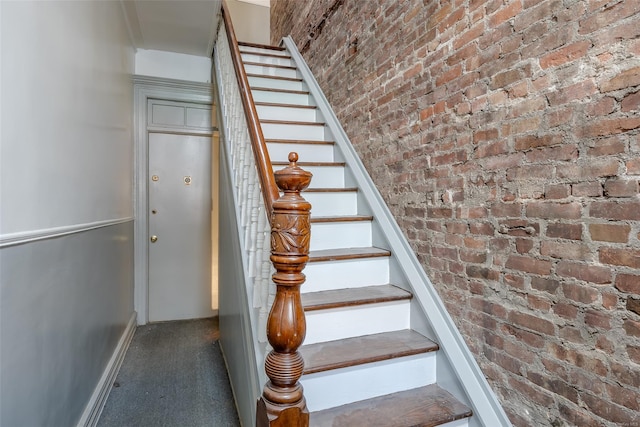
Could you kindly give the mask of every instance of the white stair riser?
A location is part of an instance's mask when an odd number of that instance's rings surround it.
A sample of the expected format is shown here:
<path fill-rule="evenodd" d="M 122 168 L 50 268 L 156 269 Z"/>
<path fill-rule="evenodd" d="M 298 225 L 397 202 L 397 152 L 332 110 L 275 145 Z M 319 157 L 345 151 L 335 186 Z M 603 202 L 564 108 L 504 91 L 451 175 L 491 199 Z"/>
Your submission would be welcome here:
<path fill-rule="evenodd" d="M 312 205 L 311 212 L 311 216 L 328 216 L 351 215 L 357 215 L 357 192 L 353 191 L 354 192 L 303 192 L 302 196 Z"/>
<path fill-rule="evenodd" d="M 310 412 L 321 410 L 379 396 L 424 386 L 435 383 L 436 377 L 436 357 L 434 353 L 424 354 L 395 359 L 303 376 L 300 381 L 303 387 L 307 405 Z"/>
<path fill-rule="evenodd" d="M 269 155 L 272 162 L 279 162 L 288 161 L 288 157 L 289 153 L 294 152 L 298 153 L 299 157 L 299 161 L 320 161 L 329 162 L 333 161 L 334 149 L 332 145 L 328 144 L 307 144 L 285 143 L 267 143 Z"/>
<path fill-rule="evenodd" d="M 410 305 L 408 300 L 376 304 L 370 304 L 323 310 L 310 311 L 305 313 L 307 329 L 304 344 L 311 344 L 360 336 L 406 329 L 410 328 Z"/>
<path fill-rule="evenodd" d="M 372 229 L 370 221 L 354 221 L 352 222 L 338 222 L 316 223 L 311 223 L 311 233 L 310 250 L 315 250 L 334 249 L 348 247 L 367 247 L 372 246 Z"/>
<path fill-rule="evenodd" d="M 243 62 L 251 62 L 267 64 L 287 66 L 295 66 L 292 60 L 288 57 L 278 58 L 270 56 L 265 56 L 258 54 L 246 53 L 242 53 L 241 55 Z"/>
<path fill-rule="evenodd" d="M 373 285 L 381 285 L 389 283 L 389 259 L 385 257 L 363 259 L 319 262 L 312 262 L 307 264 L 303 272 L 306 276 L 306 280 L 300 290 L 305 293 L 336 289 L 361 287 Z"/>
<path fill-rule="evenodd" d="M 309 188 L 344 188 L 344 166 L 302 166 L 304 170 L 311 172 L 313 175 Z M 285 166 L 279 165 L 274 165 L 274 171 L 281 169 Z"/>
<path fill-rule="evenodd" d="M 263 87 L 276 89 L 293 90 L 303 90 L 304 86 L 301 81 L 296 81 L 276 79 L 265 77 L 252 76 L 248 76 L 249 85 L 252 87 Z"/>
<path fill-rule="evenodd" d="M 469 425 L 468 420 L 469 422 L 469 418 L 465 418 L 463 419 L 454 421 L 438 426 L 439 427 L 468 427 Z"/>
<path fill-rule="evenodd" d="M 325 127 L 321 125 L 306 125 L 284 124 L 278 124 L 262 123 L 262 128 L 265 138 L 270 139 L 302 140 L 325 141 Z M 320 160 L 312 160 L 316 162 Z"/>
<path fill-rule="evenodd" d="M 286 56 L 288 57 L 289 55 L 286 50 L 269 49 L 257 47 L 249 46 L 240 46 L 240 50 L 243 52 L 251 52 L 259 54 L 263 53 L 266 54 L 271 55 Z"/>
<path fill-rule="evenodd" d="M 317 110 L 310 108 L 303 108 L 285 107 L 271 106 L 257 105 L 256 108 L 260 119 L 271 120 L 283 120 L 309 122 L 316 122 L 318 118 Z"/>
<path fill-rule="evenodd" d="M 252 94 L 255 102 L 264 102 L 281 103 L 299 105 L 311 105 L 311 97 L 307 94 L 303 94 L 282 92 L 264 91 L 253 89 Z"/>
<path fill-rule="evenodd" d="M 313 175 L 313 177 L 309 188 L 345 188 L 345 170 L 344 166 L 307 166 L 303 169 L 310 171 Z"/>
<path fill-rule="evenodd" d="M 269 76 L 288 77 L 295 78 L 299 77 L 297 71 L 294 69 L 283 68 L 266 66 L 262 66 L 250 64 L 244 64 L 245 72 L 249 74 L 256 74 Z"/>

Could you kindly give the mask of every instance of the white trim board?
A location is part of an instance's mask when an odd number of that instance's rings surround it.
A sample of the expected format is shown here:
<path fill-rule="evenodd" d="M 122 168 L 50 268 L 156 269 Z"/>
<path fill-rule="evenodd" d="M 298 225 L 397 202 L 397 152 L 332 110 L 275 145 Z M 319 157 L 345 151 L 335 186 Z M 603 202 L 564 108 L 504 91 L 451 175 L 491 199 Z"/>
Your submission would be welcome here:
<path fill-rule="evenodd" d="M 0 248 L 18 245 L 31 242 L 69 235 L 120 224 L 133 221 L 134 217 L 125 217 L 123 218 L 113 219 L 81 224 L 43 229 L 12 233 L 0 236 Z"/>
<path fill-rule="evenodd" d="M 108 363 L 85 408 L 76 427 L 91 427 L 96 426 L 108 397 L 113 384 L 116 378 L 136 329 L 136 313 L 134 312 L 131 316 L 127 325 L 119 341 L 113 354 Z"/>

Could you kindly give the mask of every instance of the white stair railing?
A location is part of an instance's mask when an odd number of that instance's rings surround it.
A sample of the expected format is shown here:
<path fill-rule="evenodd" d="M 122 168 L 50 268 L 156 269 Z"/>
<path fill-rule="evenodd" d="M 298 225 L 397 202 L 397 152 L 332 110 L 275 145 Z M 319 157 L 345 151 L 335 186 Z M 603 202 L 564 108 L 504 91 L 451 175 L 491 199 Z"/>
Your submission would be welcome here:
<path fill-rule="evenodd" d="M 267 343 L 266 327 L 269 310 L 275 294 L 275 286 L 270 278 L 274 271 L 269 256 L 270 252 L 269 237 L 271 231 L 262 194 L 255 160 L 252 150 L 246 118 L 229 48 L 225 26 L 220 25 L 214 57 L 218 82 L 223 135 L 220 142 L 226 145 L 226 152 L 230 154 L 229 162 L 232 169 L 232 184 L 239 220 L 240 241 L 242 246 L 243 258 L 248 289 L 246 294 L 252 296 L 251 305 L 258 310 L 257 318 L 251 320 L 258 334 L 258 342 Z"/>

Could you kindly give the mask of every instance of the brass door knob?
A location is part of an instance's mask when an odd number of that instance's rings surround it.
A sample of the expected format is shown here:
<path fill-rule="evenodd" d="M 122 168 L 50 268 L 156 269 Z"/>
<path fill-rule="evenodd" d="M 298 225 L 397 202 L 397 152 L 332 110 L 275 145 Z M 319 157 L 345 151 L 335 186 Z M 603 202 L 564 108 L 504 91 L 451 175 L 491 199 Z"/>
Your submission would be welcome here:
<path fill-rule="evenodd" d="M 159 238 L 155 235 L 153 235 L 150 237 L 150 241 L 153 243 L 155 243 L 158 239 Z"/>

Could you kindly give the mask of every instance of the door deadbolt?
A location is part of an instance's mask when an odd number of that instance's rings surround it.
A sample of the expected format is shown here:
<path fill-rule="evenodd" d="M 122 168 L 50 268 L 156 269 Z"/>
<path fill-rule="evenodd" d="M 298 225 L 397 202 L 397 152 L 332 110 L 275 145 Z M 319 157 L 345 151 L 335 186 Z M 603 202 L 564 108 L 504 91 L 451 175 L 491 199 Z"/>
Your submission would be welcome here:
<path fill-rule="evenodd" d="M 150 237 L 150 241 L 153 243 L 155 243 L 158 239 L 159 238 L 155 235 L 154 235 Z"/>

